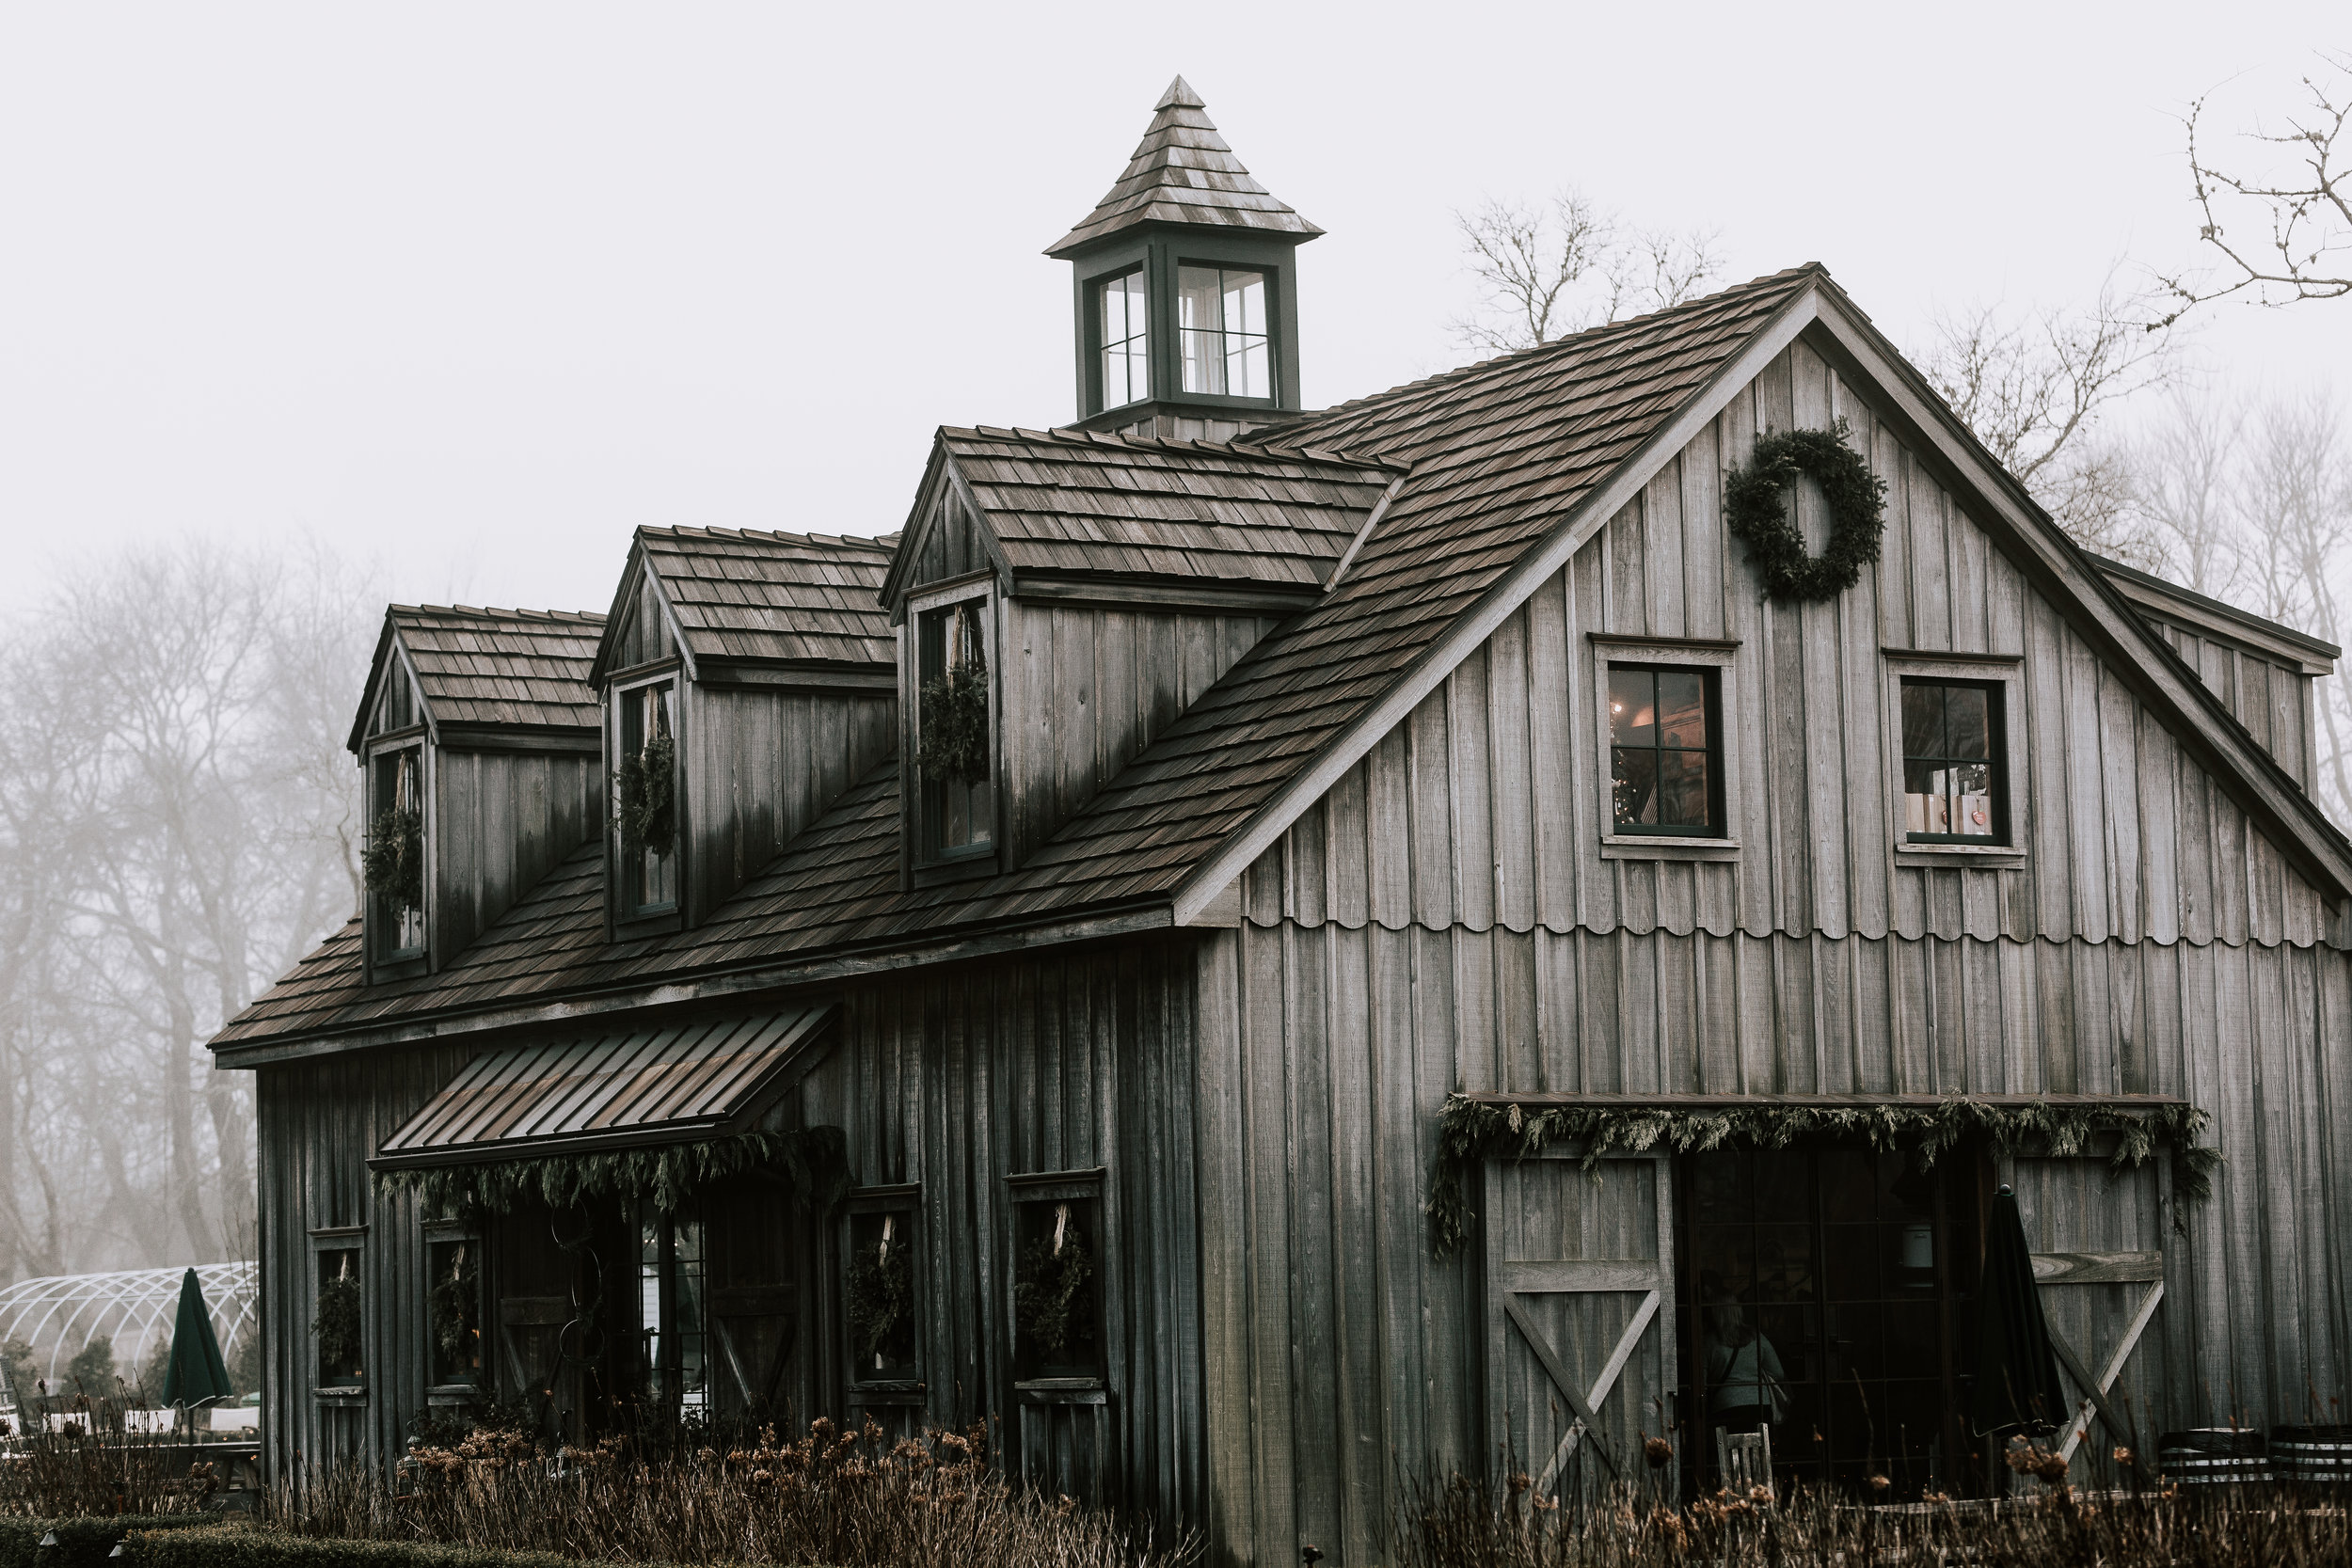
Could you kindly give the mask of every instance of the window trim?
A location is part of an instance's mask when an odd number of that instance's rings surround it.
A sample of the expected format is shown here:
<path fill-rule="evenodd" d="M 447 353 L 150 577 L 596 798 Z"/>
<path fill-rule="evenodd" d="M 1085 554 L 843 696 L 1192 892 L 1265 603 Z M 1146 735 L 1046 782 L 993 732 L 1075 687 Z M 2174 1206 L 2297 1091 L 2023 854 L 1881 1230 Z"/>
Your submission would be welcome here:
<path fill-rule="evenodd" d="M 615 681 L 609 689 L 611 705 L 606 793 L 610 863 L 619 874 L 609 878 L 615 929 L 666 928 L 678 920 L 686 904 L 689 820 L 686 795 L 686 675 L 682 668 L 667 664 L 624 683 Z M 618 777 L 628 722 L 627 705 L 644 690 L 666 685 L 671 689 L 671 735 L 675 748 L 673 765 L 673 859 L 677 886 L 673 899 L 661 904 L 632 903 L 636 876 L 621 836 L 618 807 Z"/>
<path fill-rule="evenodd" d="M 1732 712 L 1742 685 L 1738 678 L 1740 643 L 1732 640 L 1645 638 L 1591 632 L 1588 637 L 1592 713 L 1596 830 L 1603 860 L 1735 862 L 1741 857 L 1740 782 L 1745 762 L 1740 727 Z M 1611 804 L 1614 789 L 1610 715 L 1610 673 L 1618 666 L 1700 670 L 1711 673 L 1712 702 L 1710 749 L 1717 764 L 1721 818 L 1715 832 L 1683 831 L 1632 833 L 1618 832 Z"/>
<path fill-rule="evenodd" d="M 490 1333 L 490 1274 L 482 1251 L 481 1226 L 468 1220 L 444 1218 L 423 1220 L 421 1229 L 421 1246 L 427 1262 L 421 1282 L 418 1322 L 423 1325 L 427 1402 L 431 1405 L 463 1405 L 491 1392 L 492 1343 Z M 432 1299 L 437 1278 L 431 1260 L 436 1247 L 454 1243 L 475 1247 L 477 1334 L 481 1335 L 483 1368 L 473 1382 L 447 1383 L 437 1381 L 433 1374 L 439 1370 L 437 1348 L 433 1342 Z"/>
<path fill-rule="evenodd" d="M 303 1361 L 313 1402 L 324 1404 L 364 1404 L 373 1382 L 364 1365 L 373 1297 L 366 1274 L 368 1226 L 358 1225 L 310 1227 L 307 1238 L 309 1282 L 304 1295 L 305 1308 L 301 1332 L 304 1348 Z M 358 1383 L 327 1384 L 322 1374 L 320 1350 L 310 1330 L 318 1311 L 323 1259 L 329 1254 L 347 1254 L 360 1287 L 363 1355 L 362 1376 Z"/>
<path fill-rule="evenodd" d="M 929 1278 L 926 1215 L 921 1183 L 898 1183 L 856 1188 L 843 1200 L 837 1221 L 837 1269 L 833 1283 L 837 1310 L 836 1322 L 837 1352 L 845 1370 L 847 1403 L 851 1406 L 924 1405 L 928 1389 L 927 1377 L 925 1292 L 919 1286 Z M 874 1376 L 869 1369 L 862 1373 L 850 1342 L 846 1297 L 849 1266 L 855 1250 L 856 1219 L 882 1214 L 906 1215 L 910 1232 L 904 1243 L 911 1250 L 910 1272 L 919 1287 L 913 1292 L 913 1376 Z"/>
<path fill-rule="evenodd" d="M 1154 335 L 1152 331 L 1152 301 L 1149 258 L 1138 256 L 1128 264 L 1086 279 L 1085 292 L 1089 323 L 1086 342 L 1089 363 L 1089 416 L 1150 403 L 1153 400 L 1153 376 L 1157 367 L 1153 353 Z M 1111 343 L 1104 330 L 1103 301 L 1110 286 L 1139 275 L 1142 278 L 1141 302 L 1143 352 L 1145 367 L 1143 394 L 1114 403 L 1109 400 L 1106 357 Z"/>
<path fill-rule="evenodd" d="M 1883 681 L 1882 725 L 1886 796 L 1884 823 L 1894 861 L 1899 866 L 1969 865 L 2005 868 L 2024 865 L 2028 859 L 2031 825 L 2027 810 L 2028 757 L 2024 748 L 2025 677 L 2021 655 L 1946 653 L 1882 648 Z M 2001 843 L 1910 838 L 1905 822 L 1901 692 L 1906 678 L 1999 687 L 1999 748 L 1995 762 L 1997 809 L 2006 832 Z"/>
<path fill-rule="evenodd" d="M 1109 1260 L 1117 1229 L 1106 1167 L 1095 1167 L 1009 1175 L 1005 1178 L 1003 1256 L 1009 1260 L 1001 1291 L 1007 1366 L 1015 1369 L 1014 1389 L 1021 1404 L 1097 1402 L 1108 1386 L 1114 1302 L 1109 1293 L 1115 1272 Z M 1025 1359 L 1019 1327 L 1018 1296 L 1023 1220 L 1029 1210 L 1064 1202 L 1092 1205 L 1098 1252 L 1093 1296 L 1095 1356 L 1092 1371 L 1049 1370 Z"/>
<path fill-rule="evenodd" d="M 995 868 L 1005 829 L 1003 806 L 1006 733 L 1001 657 L 1000 599 L 993 575 L 969 574 L 907 596 L 902 679 L 908 699 L 902 702 L 902 757 L 907 774 L 916 779 L 914 787 L 904 791 L 909 852 L 907 863 L 914 874 L 944 873 L 953 877 L 986 874 Z M 968 603 L 977 603 L 988 672 L 990 720 L 990 840 L 942 850 L 933 847 L 927 784 L 913 763 L 920 745 L 920 694 L 922 683 L 922 636 L 926 617 Z"/>
<path fill-rule="evenodd" d="M 419 942 L 411 947 L 387 946 L 397 931 L 387 932 L 386 895 L 364 888 L 363 942 L 372 980 L 404 979 L 424 972 L 431 950 L 435 822 L 433 777 L 433 747 L 422 722 L 371 740 L 365 746 L 363 790 L 366 810 L 362 832 L 370 834 L 384 807 L 378 805 L 376 773 L 385 761 L 403 752 L 414 752 L 416 805 L 421 820 L 421 841 L 424 863 L 422 902 L 418 908 Z"/>
<path fill-rule="evenodd" d="M 1171 257 L 1168 293 L 1170 322 L 1175 340 L 1170 354 L 1173 395 L 1184 402 L 1214 404 L 1240 408 L 1276 407 L 1282 384 L 1279 321 L 1279 281 L 1276 264 L 1232 259 L 1210 259 L 1178 253 Z M 1186 329 L 1181 324 L 1182 273 L 1186 268 L 1253 273 L 1262 279 L 1265 323 L 1263 333 L 1269 391 L 1262 396 L 1191 390 L 1184 388 L 1184 339 Z M 1222 325 L 1216 329 L 1221 341 L 1227 334 Z"/>

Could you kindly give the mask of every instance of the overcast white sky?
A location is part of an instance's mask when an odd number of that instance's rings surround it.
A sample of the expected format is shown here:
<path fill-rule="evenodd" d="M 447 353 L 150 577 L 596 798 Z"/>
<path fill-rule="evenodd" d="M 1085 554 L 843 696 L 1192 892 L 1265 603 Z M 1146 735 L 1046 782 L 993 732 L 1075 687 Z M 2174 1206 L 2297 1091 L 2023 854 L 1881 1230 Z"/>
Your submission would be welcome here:
<path fill-rule="evenodd" d="M 1073 413 L 1067 268 L 1041 255 L 1117 177 L 1169 76 L 1185 73 L 1241 157 L 1267 186 L 1330 232 L 1301 253 L 1302 372 L 1311 406 L 1358 395 L 1459 362 L 1444 325 L 1469 295 L 1448 214 L 1487 194 L 1536 196 L 1566 181 L 1641 223 L 1719 228 L 1736 278 L 1819 259 L 1899 342 L 1939 304 L 2087 299 L 2116 257 L 2175 263 L 2193 233 L 2177 114 L 2217 84 L 2225 124 L 2291 102 L 2315 46 L 2352 46 L 2342 0 L 2324 6 L 1220 6 L 842 5 L 67 5 L 0 2 L 0 536 L 9 566 L 0 597 L 20 602 L 77 557 L 191 533 L 386 553 L 400 596 L 601 610 L 638 523 L 882 532 L 898 526 L 939 423 L 1054 424 Z M 2217 310 L 2201 336 L 2207 364 L 2235 381 L 2303 384 L 2352 360 L 2352 301 L 2277 312 Z"/>

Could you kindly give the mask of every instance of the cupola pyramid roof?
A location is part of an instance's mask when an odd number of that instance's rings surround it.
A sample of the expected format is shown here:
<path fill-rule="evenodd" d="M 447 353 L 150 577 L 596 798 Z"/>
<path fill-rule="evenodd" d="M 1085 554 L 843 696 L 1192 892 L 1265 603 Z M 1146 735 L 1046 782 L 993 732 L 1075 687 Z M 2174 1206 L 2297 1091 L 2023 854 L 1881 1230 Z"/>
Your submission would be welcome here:
<path fill-rule="evenodd" d="M 1249 174 L 1206 115 L 1204 102 L 1179 74 L 1155 105 L 1155 116 L 1122 176 L 1085 219 L 1046 252 L 1057 257 L 1111 233 L 1152 222 L 1249 230 L 1311 238 L 1325 232 L 1268 192 Z"/>

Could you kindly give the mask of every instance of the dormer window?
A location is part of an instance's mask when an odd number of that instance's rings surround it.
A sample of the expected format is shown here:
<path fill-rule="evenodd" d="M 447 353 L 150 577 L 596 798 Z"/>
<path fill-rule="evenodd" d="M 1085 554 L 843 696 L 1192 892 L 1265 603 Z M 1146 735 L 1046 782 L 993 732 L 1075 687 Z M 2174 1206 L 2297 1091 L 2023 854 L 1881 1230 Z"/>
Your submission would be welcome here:
<path fill-rule="evenodd" d="M 665 913 L 677 908 L 679 884 L 676 804 L 678 777 L 675 722 L 675 684 L 666 680 L 628 689 L 618 694 L 620 767 L 614 772 L 614 812 L 620 844 L 621 914 L 624 919 Z"/>
<path fill-rule="evenodd" d="M 424 816 L 422 806 L 422 747 L 413 745 L 374 752 L 371 759 L 369 832 L 364 859 L 369 906 L 368 932 L 377 963 L 398 963 L 422 957 L 424 949 Z M 405 690 L 408 682 L 402 678 L 387 684 Z"/>
<path fill-rule="evenodd" d="M 1178 319 L 1184 391 L 1191 393 L 1262 399 L 1274 396 L 1266 310 L 1266 277 L 1263 271 L 1185 263 L 1178 269 Z"/>
<path fill-rule="evenodd" d="M 917 768 L 921 776 L 921 835 L 923 859 L 936 862 L 989 852 L 994 838 L 993 759 L 995 754 L 994 706 L 990 680 L 984 598 L 975 598 L 922 612 L 917 619 Z"/>
<path fill-rule="evenodd" d="M 1148 313 L 1145 268 L 1139 266 L 1098 285 L 1102 407 L 1115 407 L 1150 397 Z"/>

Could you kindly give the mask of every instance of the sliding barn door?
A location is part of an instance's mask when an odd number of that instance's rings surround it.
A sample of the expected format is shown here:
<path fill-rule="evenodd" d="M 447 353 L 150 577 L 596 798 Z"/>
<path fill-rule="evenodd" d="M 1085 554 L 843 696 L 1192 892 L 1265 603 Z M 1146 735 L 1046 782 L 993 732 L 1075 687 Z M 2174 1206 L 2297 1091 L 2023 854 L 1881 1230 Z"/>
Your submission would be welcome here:
<path fill-rule="evenodd" d="M 1588 1172 L 1574 1156 L 1488 1162 L 1483 1185 L 1486 1366 L 1485 1399 L 1490 1452 L 1512 1471 L 1525 1471 L 1543 1494 L 1597 1496 L 1617 1481 L 1647 1487 L 1672 1484 L 1673 1467 L 1656 1471 L 1644 1460 L 1644 1438 L 1670 1435 L 1670 1397 L 1676 1383 L 1670 1166 L 1662 1157 L 1603 1158 Z"/>

